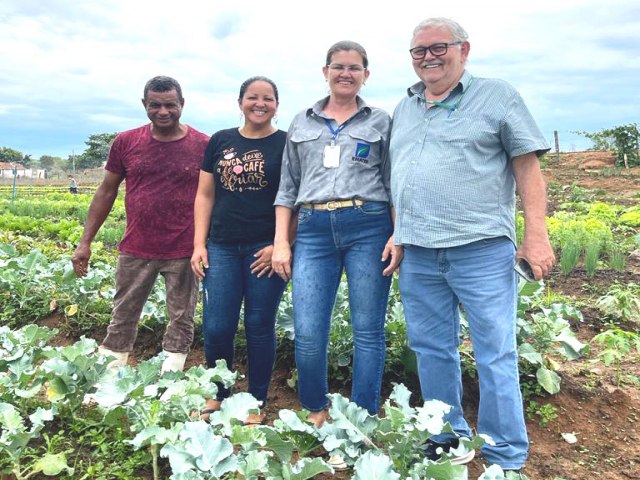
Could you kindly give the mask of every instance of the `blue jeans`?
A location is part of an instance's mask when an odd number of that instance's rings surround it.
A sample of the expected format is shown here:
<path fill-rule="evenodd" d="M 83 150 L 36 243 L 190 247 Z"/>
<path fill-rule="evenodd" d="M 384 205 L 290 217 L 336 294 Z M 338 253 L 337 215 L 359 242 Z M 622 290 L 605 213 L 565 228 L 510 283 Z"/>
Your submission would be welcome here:
<path fill-rule="evenodd" d="M 505 237 L 487 239 L 456 247 L 435 249 L 406 245 L 400 272 L 400 288 L 407 324 L 409 344 L 416 353 L 423 400 L 436 399 L 451 405 L 453 409 L 446 417 L 458 435 L 469 436 L 471 432 L 464 418 L 461 405 L 462 389 L 459 347 L 459 304 L 463 305 L 469 323 L 480 386 L 480 399 L 478 415 L 478 432 L 492 436 L 496 446 L 482 446 L 482 453 L 487 460 L 508 469 L 519 469 L 527 458 L 528 442 L 523 412 L 523 405 L 519 384 L 518 361 L 515 332 L 517 311 L 517 275 L 514 271 L 514 244 Z"/>
<path fill-rule="evenodd" d="M 244 324 L 247 342 L 248 376 L 248 390 L 257 400 L 266 401 L 274 363 L 276 347 L 275 332 L 275 323 L 278 306 L 286 283 L 275 274 L 270 279 L 266 275 L 259 278 L 250 272 L 250 264 L 256 260 L 254 254 L 272 242 L 246 243 L 217 243 L 209 242 L 207 246 L 209 265 L 203 281 L 203 320 L 204 342 L 206 360 L 209 367 L 214 367 L 216 360 L 225 359 L 229 369 L 233 369 L 234 355 L 234 341 L 238 326 L 241 307 L 244 299 Z M 218 385 L 217 399 L 222 400 L 230 395 L 230 391 Z"/>
<path fill-rule="evenodd" d="M 387 263 L 381 261 L 382 251 L 393 230 L 388 204 L 384 202 L 368 202 L 359 207 L 351 207 L 330 211 L 313 210 L 301 208 L 298 214 L 298 230 L 293 261 L 292 287 L 295 339 L 295 353 L 298 372 L 298 392 L 301 405 L 311 412 L 320 411 L 328 406 L 327 355 L 331 316 L 343 270 L 346 274 L 348 284 L 350 315 L 353 330 L 354 352 L 352 375 L 352 401 L 374 414 L 378 414 L 381 384 L 385 358 L 385 338 L 384 325 L 391 278 L 381 275 Z"/>

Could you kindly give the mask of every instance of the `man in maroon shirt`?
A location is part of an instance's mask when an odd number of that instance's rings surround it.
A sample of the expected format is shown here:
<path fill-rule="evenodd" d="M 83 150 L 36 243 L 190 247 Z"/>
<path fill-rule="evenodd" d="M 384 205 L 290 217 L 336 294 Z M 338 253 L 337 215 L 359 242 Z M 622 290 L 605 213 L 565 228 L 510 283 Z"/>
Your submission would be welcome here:
<path fill-rule="evenodd" d="M 180 122 L 184 102 L 180 85 L 171 77 L 157 76 L 145 84 L 143 104 L 151 123 L 119 134 L 111 147 L 105 169 L 105 175 L 92 200 L 82 236 L 72 258 L 75 273 L 80 276 L 86 276 L 91 253 L 90 244 L 112 209 L 121 182 L 126 179 L 125 186 L 126 230 L 119 246 L 119 255 L 116 273 L 116 290 L 111 322 L 99 352 L 115 358 L 111 366 L 125 365 L 134 346 L 141 312 L 159 273 L 165 278 L 167 308 L 170 320 L 163 338 L 163 349 L 166 355 L 161 371 L 182 370 L 194 336 L 193 318 L 198 291 L 198 283 L 190 268 L 194 234 L 193 207 L 201 162 L 209 137 Z"/>

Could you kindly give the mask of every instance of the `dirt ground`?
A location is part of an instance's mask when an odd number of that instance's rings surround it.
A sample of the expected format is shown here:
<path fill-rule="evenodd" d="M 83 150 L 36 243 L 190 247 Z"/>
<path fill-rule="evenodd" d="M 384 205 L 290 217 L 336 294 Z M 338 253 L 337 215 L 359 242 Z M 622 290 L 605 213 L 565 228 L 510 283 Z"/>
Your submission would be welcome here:
<path fill-rule="evenodd" d="M 613 369 L 592 361 L 593 355 L 575 362 L 562 362 L 560 373 L 562 380 L 560 393 L 554 396 L 534 399 L 540 404 L 550 403 L 557 408 L 558 418 L 542 427 L 536 418 L 526 420 L 531 443 L 530 455 L 524 472 L 533 480 L 580 480 L 594 478 L 609 480 L 640 479 L 640 383 L 617 385 Z M 546 164 L 543 171 L 549 185 L 576 185 L 583 188 L 605 191 L 608 200 L 633 204 L 639 203 L 640 181 L 640 168 L 625 170 L 617 174 L 607 175 L 612 169 L 614 160 L 613 154 L 600 152 L 576 152 L 551 158 Z M 557 267 L 547 283 L 552 290 L 577 299 L 589 298 L 589 292 L 596 286 L 606 287 L 614 281 L 640 283 L 640 276 L 636 273 L 615 274 L 611 271 L 598 271 L 593 278 L 588 278 L 583 270 L 577 268 L 565 279 Z M 276 418 L 278 410 L 285 408 L 299 409 L 296 392 L 286 384 L 293 365 L 280 363 L 275 370 L 266 413 L 268 422 Z M 598 311 L 594 308 L 583 308 L 584 322 L 571 325 L 579 338 L 583 343 L 590 343 L 593 336 L 605 329 Z M 159 352 L 160 339 L 157 333 L 141 330 L 136 349 L 136 358 L 146 358 Z M 478 385 L 474 379 L 465 378 L 464 405 L 469 424 L 475 425 L 478 400 Z M 636 355 L 626 358 L 621 371 L 640 377 L 640 357 Z M 487 463 L 478 454 L 469 466 L 469 479 L 477 479 Z M 190 353 L 187 367 L 205 362 L 201 344 Z M 349 385 L 333 385 L 331 389 L 349 397 Z M 571 444 L 564 440 L 562 434 L 574 433 L 578 442 Z M 337 474 L 331 478 L 351 478 L 351 472 Z M 242 391 L 246 385 L 244 379 L 237 384 L 237 390 Z M 419 391 L 416 383 L 408 387 L 415 392 Z M 243 365 L 236 365 L 240 371 L 244 371 Z M 550 205 L 551 214 L 556 206 Z M 638 326 L 629 325 L 628 330 Z"/>

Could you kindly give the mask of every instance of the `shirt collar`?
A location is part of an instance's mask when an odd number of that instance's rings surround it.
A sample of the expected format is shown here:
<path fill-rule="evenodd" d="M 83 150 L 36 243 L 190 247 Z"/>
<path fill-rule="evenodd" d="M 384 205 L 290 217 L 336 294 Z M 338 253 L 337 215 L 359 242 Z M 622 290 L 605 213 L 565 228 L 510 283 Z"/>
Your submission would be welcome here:
<path fill-rule="evenodd" d="M 311 108 L 307 109 L 306 114 L 307 118 L 313 115 L 324 117 L 322 110 L 326 104 L 329 100 L 330 96 L 327 96 L 315 103 Z M 370 113 L 371 109 L 363 98 L 357 95 L 356 100 L 358 112 L 363 111 L 366 113 Z"/>
<path fill-rule="evenodd" d="M 424 93 L 425 87 L 424 83 L 420 81 L 413 85 L 407 89 L 407 93 L 409 97 L 417 96 L 424 99 Z M 458 84 L 451 90 L 453 91 L 460 86 L 463 93 L 466 90 L 470 84 L 473 77 L 469 72 L 465 69 L 461 78 L 460 79 Z"/>

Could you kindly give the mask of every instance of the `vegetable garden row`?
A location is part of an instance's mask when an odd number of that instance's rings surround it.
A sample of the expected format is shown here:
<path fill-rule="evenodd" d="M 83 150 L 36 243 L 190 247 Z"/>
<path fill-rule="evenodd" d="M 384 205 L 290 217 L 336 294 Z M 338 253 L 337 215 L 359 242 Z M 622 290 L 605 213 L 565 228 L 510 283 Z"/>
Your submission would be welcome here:
<path fill-rule="evenodd" d="M 435 462 L 424 460 L 421 451 L 428 437 L 450 427 L 441 420 L 449 407 L 438 402 L 419 403 L 418 392 L 413 394 L 403 385 L 415 380 L 415 360 L 407 345 L 401 301 L 394 278 L 387 316 L 387 359 L 385 381 L 396 383 L 379 416 L 372 417 L 340 394 L 331 394 L 331 422 L 318 429 L 304 421 L 305 411 L 281 410 L 273 424 L 249 429 L 240 421 L 259 405 L 249 394 L 237 393 L 224 402 L 221 411 L 213 414 L 209 423 L 190 417 L 211 394 L 213 380 L 232 386 L 238 376 L 221 363 L 213 370 L 195 366 L 186 372 L 160 374 L 161 357 L 154 357 L 113 372 L 107 369 L 105 359 L 98 357 L 96 340 L 89 337 L 109 323 L 117 242 L 124 228 L 124 207 L 120 198 L 93 246 L 92 262 L 88 277 L 78 278 L 73 273 L 70 258 L 82 230 L 91 196 L 43 191 L 36 195 L 20 189 L 14 200 L 9 188 L 0 187 L 0 460 L 0 478 L 28 479 L 42 475 L 71 479 L 156 478 L 189 479 L 305 479 L 332 472 L 324 454 L 342 454 L 356 479 L 467 479 L 467 466 L 453 465 L 446 459 Z M 604 317 L 611 318 L 611 327 L 592 340 L 598 354 L 590 354 L 590 346 L 577 340 L 570 326 L 583 320 L 580 312 L 541 284 L 522 284 L 519 306 L 518 339 L 523 389 L 527 403 L 535 396 L 556 394 L 561 388 L 558 364 L 587 354 L 606 364 L 618 363 L 630 349 L 640 347 L 639 335 L 619 328 L 619 322 L 636 321 L 640 305 L 639 285 L 615 285 L 596 302 Z M 565 202 L 547 222 L 563 275 L 582 264 L 589 275 L 601 268 L 624 270 L 626 254 L 640 241 L 635 233 L 640 225 L 640 207 L 576 201 Z M 340 285 L 330 340 L 330 376 L 344 382 L 350 381 L 351 339 L 346 283 Z M 286 291 L 278 315 L 278 356 L 291 362 L 293 346 L 290 291 Z M 164 289 L 156 288 L 143 312 L 142 328 L 164 329 Z M 461 356 L 466 375 L 476 374 L 463 311 Z M 459 446 L 459 455 L 491 439 L 475 437 Z M 55 346 L 53 340 L 61 331 L 77 340 L 68 346 Z M 486 480 L 504 478 L 499 467 L 490 467 L 479 478 Z M 40 326 L 42 320 L 54 316 L 57 329 Z"/>

